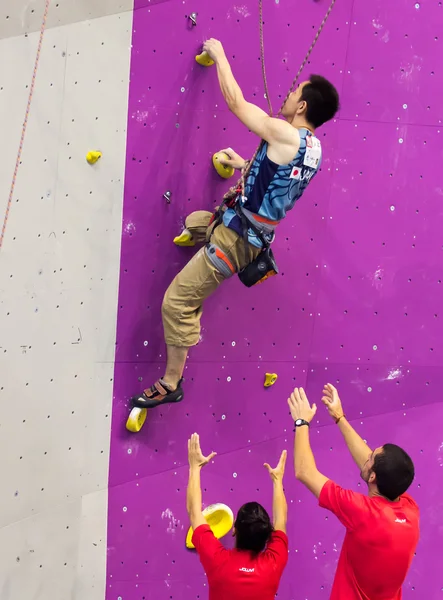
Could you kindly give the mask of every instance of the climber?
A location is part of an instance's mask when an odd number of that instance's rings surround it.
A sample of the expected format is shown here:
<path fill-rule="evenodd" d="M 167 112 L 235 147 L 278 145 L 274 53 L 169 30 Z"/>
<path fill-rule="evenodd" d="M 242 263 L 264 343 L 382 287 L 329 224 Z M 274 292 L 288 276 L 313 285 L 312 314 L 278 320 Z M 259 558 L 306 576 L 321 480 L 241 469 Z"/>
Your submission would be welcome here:
<path fill-rule="evenodd" d="M 387 444 L 372 451 L 352 427 L 345 417 L 338 393 L 334 386 L 327 384 L 323 391 L 322 401 L 341 432 L 352 456 L 368 488 L 368 496 L 342 488 L 318 471 L 309 441 L 309 425 L 316 413 L 315 403 L 311 408 L 303 388 L 295 389 L 288 401 L 295 428 L 294 462 L 296 478 L 304 484 L 319 500 L 320 506 L 333 512 L 345 527 L 346 532 L 331 593 L 330 600 L 401 600 L 401 588 L 413 558 L 419 536 L 419 510 L 417 504 L 406 492 L 414 479 L 414 466 L 410 457 L 399 447 L 393 444 Z"/>
<path fill-rule="evenodd" d="M 334 117 L 339 107 L 339 96 L 333 85 L 323 77 L 315 75 L 303 83 L 288 97 L 282 112 L 284 119 L 272 118 L 260 108 L 246 101 L 233 75 L 221 43 L 213 38 L 204 43 L 203 48 L 215 62 L 221 91 L 229 108 L 240 121 L 264 141 L 250 168 L 245 187 L 246 202 L 237 194 L 218 212 L 215 220 L 209 211 L 198 211 L 189 215 L 185 223 L 186 230 L 175 240 L 181 245 L 191 245 L 207 242 L 174 279 L 165 294 L 162 306 L 162 314 L 167 354 L 167 363 L 164 377 L 143 392 L 132 398 L 132 405 L 141 408 L 152 408 L 168 402 L 178 402 L 183 399 L 182 376 L 189 348 L 199 343 L 202 303 L 226 279 L 236 273 L 247 274 L 252 270 L 253 277 L 260 271 L 256 261 L 261 261 L 271 273 L 274 266 L 269 246 L 273 239 L 275 228 L 300 197 L 320 168 L 322 156 L 320 140 L 315 136 L 315 129 Z M 246 161 L 229 148 L 229 159 L 224 162 L 240 170 L 246 168 Z"/>
<path fill-rule="evenodd" d="M 287 453 L 283 450 L 277 468 L 271 468 L 269 464 L 264 465 L 273 481 L 273 524 L 266 510 L 256 502 L 249 502 L 239 509 L 234 525 L 235 549 L 231 550 L 225 549 L 220 541 L 213 534 L 202 513 L 202 495 L 200 477 L 201 469 L 215 457 L 214 451 L 206 457 L 202 454 L 198 435 L 194 433 L 188 443 L 188 454 L 190 467 L 187 494 L 187 509 L 192 527 L 194 531 L 192 540 L 208 579 L 210 600 L 274 600 L 282 574 L 288 559 L 288 539 L 286 533 L 287 505 L 283 488 L 283 479 Z"/>

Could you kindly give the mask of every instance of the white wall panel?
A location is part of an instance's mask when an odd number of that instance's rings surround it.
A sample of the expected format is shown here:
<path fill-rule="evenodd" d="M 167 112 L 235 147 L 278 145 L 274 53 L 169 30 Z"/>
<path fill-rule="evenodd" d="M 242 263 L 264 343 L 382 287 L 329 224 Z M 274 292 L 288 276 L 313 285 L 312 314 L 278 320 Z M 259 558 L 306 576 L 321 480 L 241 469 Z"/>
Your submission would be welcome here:
<path fill-rule="evenodd" d="M 47 27 L 60 26 L 80 21 L 88 20 L 132 10 L 134 0 L 50 0 L 50 9 L 47 21 Z M 46 0 L 3 0 L 0 4 L 0 39 L 33 32 L 40 29 L 42 18 L 45 8 Z M 148 4 L 152 0 L 146 0 Z"/>
<path fill-rule="evenodd" d="M 132 13 L 128 2 L 59 2 L 51 3 L 26 136 L 3 246 L 0 252 L 0 447 L 2 479 L 2 509 L 0 517 L 0 597 L 4 600 L 23 598 L 52 600 L 73 599 L 103 600 L 106 559 L 107 493 L 117 296 L 119 269 Z M 0 215 L 3 219 L 22 127 L 36 53 L 43 2 L 8 2 L 0 7 L 0 38 L 0 48 Z M 104 156 L 92 167 L 84 160 L 88 150 L 100 149 Z M 33 29 L 29 35 L 18 35 Z"/>

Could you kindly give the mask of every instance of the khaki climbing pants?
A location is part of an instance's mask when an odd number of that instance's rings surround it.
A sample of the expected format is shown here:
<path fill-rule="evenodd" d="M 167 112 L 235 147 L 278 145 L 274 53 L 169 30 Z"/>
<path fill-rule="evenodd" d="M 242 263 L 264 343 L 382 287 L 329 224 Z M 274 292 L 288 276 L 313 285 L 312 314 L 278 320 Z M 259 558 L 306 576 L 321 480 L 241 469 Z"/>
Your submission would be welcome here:
<path fill-rule="evenodd" d="M 167 345 L 182 347 L 191 347 L 198 343 L 200 335 L 200 321 L 202 314 L 202 307 L 204 300 L 212 294 L 226 278 L 215 268 L 208 258 L 203 246 L 173 280 L 165 294 L 162 306 L 162 312 L 165 340 Z M 248 251 L 245 259 L 245 241 L 234 231 L 226 227 L 222 223 L 215 228 L 209 223 L 213 213 L 206 211 L 197 211 L 190 214 L 185 221 L 185 227 L 191 232 L 194 239 L 197 244 L 205 243 L 211 235 L 211 242 L 220 248 L 229 258 L 237 273 L 256 258 L 261 250 L 248 243 Z"/>

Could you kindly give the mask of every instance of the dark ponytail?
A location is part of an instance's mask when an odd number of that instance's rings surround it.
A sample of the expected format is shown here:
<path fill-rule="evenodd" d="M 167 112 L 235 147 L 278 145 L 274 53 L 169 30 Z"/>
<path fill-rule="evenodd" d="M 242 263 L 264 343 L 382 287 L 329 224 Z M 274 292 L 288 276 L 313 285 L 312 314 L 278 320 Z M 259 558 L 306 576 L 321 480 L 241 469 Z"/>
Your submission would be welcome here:
<path fill-rule="evenodd" d="M 236 533 L 236 548 L 242 550 L 247 550 L 257 554 L 263 551 L 273 531 L 273 527 L 269 516 L 267 512 L 261 505 L 256 502 L 251 502 L 244 505 L 239 509 L 236 520 L 234 524 Z"/>

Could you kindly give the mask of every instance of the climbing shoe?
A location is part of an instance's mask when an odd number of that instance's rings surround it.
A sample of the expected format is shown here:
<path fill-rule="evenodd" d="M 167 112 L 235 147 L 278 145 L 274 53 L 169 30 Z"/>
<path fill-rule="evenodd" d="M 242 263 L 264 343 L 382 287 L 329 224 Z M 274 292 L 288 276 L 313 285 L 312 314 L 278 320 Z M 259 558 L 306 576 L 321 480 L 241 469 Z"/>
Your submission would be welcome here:
<path fill-rule="evenodd" d="M 184 229 L 182 233 L 178 236 L 173 239 L 173 243 L 178 246 L 185 247 L 191 247 L 195 246 L 195 241 L 193 238 L 192 234 L 186 229 Z"/>
<path fill-rule="evenodd" d="M 177 403 L 183 400 L 184 394 L 183 390 L 181 386 L 183 379 L 179 380 L 176 390 L 172 391 L 166 383 L 161 378 L 149 388 L 145 390 L 140 394 L 131 398 L 131 403 L 134 407 L 150 409 L 166 403 Z"/>

